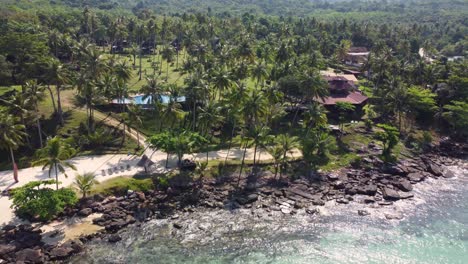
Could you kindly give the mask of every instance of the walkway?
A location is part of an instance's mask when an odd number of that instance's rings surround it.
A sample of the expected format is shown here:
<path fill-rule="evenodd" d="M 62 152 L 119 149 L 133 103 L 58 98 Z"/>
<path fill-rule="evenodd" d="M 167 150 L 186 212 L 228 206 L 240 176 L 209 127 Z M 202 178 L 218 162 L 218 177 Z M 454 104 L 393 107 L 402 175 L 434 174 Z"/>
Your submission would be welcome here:
<path fill-rule="evenodd" d="M 82 156 L 71 159 L 70 162 L 78 169 L 75 171 L 69 168 L 66 170 L 67 178 L 62 174 L 59 175 L 60 186 L 65 187 L 73 185 L 76 174 L 81 174 L 85 172 L 95 172 L 98 181 L 103 181 L 120 176 L 132 176 L 143 171 L 143 168 L 135 166 L 141 158 L 134 155 L 115 154 L 117 155 L 87 156 Z M 19 179 L 19 183 L 14 183 L 12 170 L 0 172 L 0 192 L 12 188 L 16 188 L 24 185 L 32 181 L 36 181 L 49 179 L 49 170 L 42 171 L 42 166 L 22 169 L 18 171 Z M 0 225 L 13 221 L 19 221 L 14 216 L 13 211 L 10 207 L 12 202 L 7 197 L 3 196 L 0 199 Z M 145 153 L 156 165 L 157 170 L 163 172 L 167 155 L 163 152 L 146 149 Z M 227 154 L 227 150 L 221 150 L 208 152 L 208 159 L 224 161 Z M 238 148 L 234 148 L 229 151 L 228 160 L 241 160 L 243 155 L 243 150 Z M 186 158 L 202 161 L 206 160 L 206 153 L 196 153 L 183 156 Z M 271 155 L 264 151 L 257 151 L 257 160 L 262 161 L 267 161 L 272 160 Z M 177 159 L 175 155 L 171 155 L 168 163 L 170 168 L 176 167 Z M 253 160 L 254 152 L 253 148 L 246 151 L 246 160 Z M 296 151 L 290 156 L 296 158 L 301 156 L 300 151 Z M 51 174 L 53 179 L 55 174 Z"/>

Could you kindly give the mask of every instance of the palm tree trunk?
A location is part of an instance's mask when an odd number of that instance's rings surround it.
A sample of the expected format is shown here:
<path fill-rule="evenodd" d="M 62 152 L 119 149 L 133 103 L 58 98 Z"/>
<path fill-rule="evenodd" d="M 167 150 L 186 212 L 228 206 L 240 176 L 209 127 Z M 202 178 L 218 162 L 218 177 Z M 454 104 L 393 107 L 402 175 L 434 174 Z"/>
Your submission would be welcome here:
<path fill-rule="evenodd" d="M 255 169 L 256 163 L 256 157 L 257 149 L 258 145 L 256 144 L 255 143 L 254 152 L 253 166 Z"/>
<path fill-rule="evenodd" d="M 141 44 L 140 42 L 139 55 L 139 80 L 143 79 L 142 78 L 142 61 Z"/>
<path fill-rule="evenodd" d="M 236 125 L 236 121 L 234 121 L 233 127 L 231 133 L 230 141 L 229 142 L 227 153 L 225 158 L 224 165 L 226 165 L 230 150 L 232 146 L 232 143 L 235 131 Z"/>
<path fill-rule="evenodd" d="M 12 160 L 13 170 L 15 170 L 15 160 L 13 150 L 11 147 L 9 147 L 11 159 Z M 14 179 L 17 184 L 18 180 L 18 179 L 15 177 Z M 14 176 L 16 176 L 15 172 L 14 171 Z"/>
<path fill-rule="evenodd" d="M 165 168 L 169 168 L 168 167 L 169 153 L 167 153 L 166 159 Z"/>
<path fill-rule="evenodd" d="M 56 85 L 57 103 L 57 111 L 59 119 L 60 124 L 63 126 L 64 124 L 63 114 L 61 100 L 60 86 L 58 85 Z"/>
<path fill-rule="evenodd" d="M 43 143 L 42 134 L 41 126 L 39 117 L 38 116 L 37 120 L 38 136 L 39 134 L 40 145 L 41 149 L 43 147 Z"/>
<path fill-rule="evenodd" d="M 51 87 L 50 89 L 50 84 L 48 84 L 47 87 L 48 91 L 49 91 L 53 107 L 55 115 L 57 112 L 57 108 L 55 102 L 54 96 Z"/>
<path fill-rule="evenodd" d="M 237 183 L 237 187 L 239 187 L 241 177 L 243 169 L 245 162 L 246 151 L 247 149 L 247 143 L 246 145 L 245 143 L 244 150 L 241 166 L 239 174 Z"/>
<path fill-rule="evenodd" d="M 140 130 L 136 129 L 137 135 L 137 148 L 140 149 L 140 140 L 139 131 Z"/>
<path fill-rule="evenodd" d="M 56 181 L 56 190 L 58 190 L 58 175 L 57 164 L 54 164 L 55 169 Z"/>

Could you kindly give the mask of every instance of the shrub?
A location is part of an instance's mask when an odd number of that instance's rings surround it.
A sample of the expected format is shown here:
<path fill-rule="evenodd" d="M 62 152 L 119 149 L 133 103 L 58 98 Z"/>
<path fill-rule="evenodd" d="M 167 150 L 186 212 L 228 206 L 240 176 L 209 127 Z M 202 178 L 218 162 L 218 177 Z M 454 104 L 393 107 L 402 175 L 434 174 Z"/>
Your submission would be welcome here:
<path fill-rule="evenodd" d="M 48 180 L 46 181 L 39 181 L 31 182 L 23 186 L 13 190 L 12 193 L 13 202 L 12 206 L 15 210 L 15 212 L 19 217 L 31 220 L 47 221 L 53 218 L 60 213 L 64 211 L 65 207 L 74 205 L 78 200 L 74 191 L 68 188 L 63 188 L 58 190 L 54 190 L 45 186 L 48 185 L 53 185 L 57 182 L 54 180 Z"/>

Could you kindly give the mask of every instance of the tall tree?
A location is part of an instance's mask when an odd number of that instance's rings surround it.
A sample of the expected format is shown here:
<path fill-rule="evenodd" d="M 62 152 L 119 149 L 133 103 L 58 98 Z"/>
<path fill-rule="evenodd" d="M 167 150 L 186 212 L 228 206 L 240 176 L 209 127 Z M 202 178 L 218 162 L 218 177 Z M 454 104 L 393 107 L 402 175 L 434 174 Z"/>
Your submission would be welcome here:
<path fill-rule="evenodd" d="M 43 166 L 42 170 L 47 168 L 49 171 L 49 178 L 53 170 L 55 173 L 56 183 L 56 187 L 57 191 L 59 182 L 58 179 L 59 172 L 64 174 L 65 177 L 68 177 L 64 170 L 68 167 L 76 171 L 76 167 L 72 163 L 66 160 L 75 156 L 76 150 L 64 140 L 58 137 L 54 137 L 48 141 L 45 147 L 36 151 L 37 160 L 33 162 L 33 166 Z"/>

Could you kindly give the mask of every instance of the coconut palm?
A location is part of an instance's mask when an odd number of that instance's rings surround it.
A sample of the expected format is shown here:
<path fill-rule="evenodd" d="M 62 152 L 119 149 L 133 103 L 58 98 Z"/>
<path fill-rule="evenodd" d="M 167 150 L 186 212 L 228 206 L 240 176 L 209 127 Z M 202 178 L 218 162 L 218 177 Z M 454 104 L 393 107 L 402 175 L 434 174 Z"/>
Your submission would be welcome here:
<path fill-rule="evenodd" d="M 224 119 L 220 112 L 221 109 L 220 106 L 212 101 L 209 101 L 207 105 L 204 106 L 199 108 L 198 121 L 198 125 L 199 129 L 202 134 L 202 135 L 206 135 L 210 129 L 210 128 L 215 127 L 221 123 Z"/>
<path fill-rule="evenodd" d="M 43 166 L 42 170 L 49 169 L 49 177 L 51 176 L 52 170 L 55 172 L 56 184 L 56 189 L 58 189 L 58 176 L 59 172 L 64 174 L 65 177 L 67 177 L 65 170 L 67 167 L 76 170 L 75 166 L 67 160 L 76 154 L 76 150 L 61 138 L 56 136 L 48 141 L 45 147 L 36 151 L 37 160 L 33 162 L 33 166 Z"/>
<path fill-rule="evenodd" d="M 42 149 L 43 145 L 42 132 L 40 120 L 40 113 L 38 107 L 38 103 L 42 100 L 44 99 L 44 87 L 39 85 L 38 84 L 36 80 L 30 80 L 25 83 L 24 88 L 25 86 L 26 95 L 33 107 L 36 114 L 36 123 L 38 131 L 40 146 Z"/>
<path fill-rule="evenodd" d="M 283 165 L 287 160 L 287 156 L 288 154 L 292 154 L 294 150 L 300 146 L 299 144 L 299 140 L 297 137 L 288 135 L 286 134 L 280 134 L 276 136 L 275 141 L 280 147 L 282 150 L 282 159 Z M 281 174 L 282 170 L 280 170 L 280 177 L 281 179 Z"/>
<path fill-rule="evenodd" d="M 86 173 L 76 175 L 74 183 L 75 186 L 79 189 L 83 196 L 83 198 L 86 198 L 87 194 L 89 194 L 89 193 L 94 185 L 98 183 L 99 182 L 95 179 L 96 175 L 92 172 L 84 172 Z"/>
<path fill-rule="evenodd" d="M 10 152 L 11 160 L 14 168 L 15 165 L 14 150 L 18 149 L 18 148 L 22 143 L 23 139 L 28 135 L 24 132 L 25 128 L 23 124 L 18 124 L 17 120 L 14 116 L 3 111 L 0 111 L 0 149 L 5 150 Z"/>
<path fill-rule="evenodd" d="M 280 166 L 282 162 L 283 158 L 283 151 L 282 147 L 278 144 L 273 144 L 275 145 L 269 146 L 267 148 L 267 152 L 273 157 L 274 163 L 275 172 L 274 176 L 275 180 L 278 173 L 280 170 Z"/>
<path fill-rule="evenodd" d="M 127 114 L 128 116 L 128 129 L 131 130 L 131 127 L 134 125 L 142 125 L 143 123 L 141 117 L 142 113 L 141 109 L 142 108 L 137 105 L 130 105 L 128 108 Z M 135 130 L 137 134 L 137 147 L 140 148 L 140 136 L 139 129 L 135 128 Z"/>

